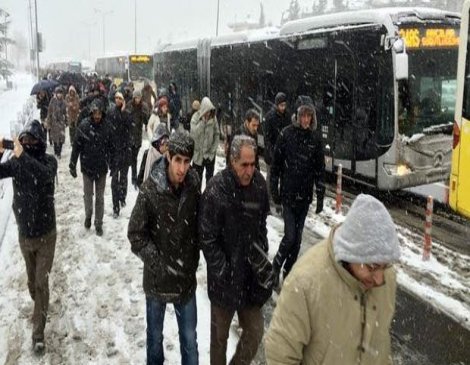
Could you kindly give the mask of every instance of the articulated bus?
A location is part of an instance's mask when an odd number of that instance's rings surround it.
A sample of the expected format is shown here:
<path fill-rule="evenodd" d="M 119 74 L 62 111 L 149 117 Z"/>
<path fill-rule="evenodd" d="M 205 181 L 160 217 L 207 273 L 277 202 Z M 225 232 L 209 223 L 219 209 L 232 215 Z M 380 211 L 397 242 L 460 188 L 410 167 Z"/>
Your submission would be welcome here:
<path fill-rule="evenodd" d="M 452 208 L 465 216 L 470 217 L 470 66 L 469 43 L 470 39 L 469 34 L 470 1 L 466 0 L 463 5 L 458 62 L 457 85 L 457 97 L 455 111 L 454 133 L 452 161 L 452 168 L 449 187 L 449 203 Z"/>
<path fill-rule="evenodd" d="M 460 16 L 450 12 L 427 8 L 386 8 L 324 15 L 288 22 L 276 34 L 270 33 L 265 35 L 245 33 L 166 46 L 153 56 L 157 84 L 167 84 L 172 79 L 179 85 L 182 99 L 188 101 L 208 95 L 218 110 L 218 114 L 231 125 L 232 129 L 242 122 L 244 112 L 249 108 L 255 108 L 264 114 L 271 107 L 276 93 L 281 90 L 287 94 L 291 111 L 298 95 L 309 95 L 314 100 L 317 112 L 318 128 L 324 139 L 327 171 L 334 173 L 340 163 L 345 177 L 380 190 L 394 190 L 449 179 L 452 146 L 452 127 L 454 115 Z"/>
<path fill-rule="evenodd" d="M 123 82 L 127 82 L 131 81 L 135 84 L 153 80 L 153 58 L 151 55 L 143 54 L 135 55 L 122 55 L 97 58 L 95 66 L 95 71 L 101 76 L 108 74 L 113 78 L 115 83 L 118 85 Z"/>

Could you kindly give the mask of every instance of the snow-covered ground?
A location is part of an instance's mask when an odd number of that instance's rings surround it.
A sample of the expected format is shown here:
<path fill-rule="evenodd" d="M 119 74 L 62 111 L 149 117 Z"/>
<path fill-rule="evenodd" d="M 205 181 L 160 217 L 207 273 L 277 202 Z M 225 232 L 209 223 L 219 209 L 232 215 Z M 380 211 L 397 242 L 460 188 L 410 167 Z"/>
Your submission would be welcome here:
<path fill-rule="evenodd" d="M 108 180 L 105 195 L 104 237 L 96 237 L 93 228 L 88 232 L 83 226 L 84 214 L 81 175 L 75 180 L 68 173 L 70 147 L 67 142 L 63 157 L 59 164 L 59 181 L 56 191 L 56 203 L 58 234 L 55 259 L 50 279 L 51 295 L 50 317 L 46 329 L 47 353 L 41 358 L 33 357 L 31 350 L 31 327 L 32 303 L 27 288 L 24 264 L 17 242 L 17 227 L 9 205 L 4 202 L 11 197 L 11 190 L 7 189 L 0 200 L 0 219 L 7 219 L 5 234 L 0 244 L 0 364 L 142 364 L 145 360 L 145 306 L 142 285 L 142 262 L 131 253 L 127 235 L 127 224 L 137 193 L 133 188 L 129 189 L 127 204 L 118 220 L 112 218 L 110 181 Z M 421 260 L 422 238 L 398 226 L 403 261 L 398 266 L 400 283 L 470 328 L 470 277 L 466 268 L 470 258 L 453 252 L 438 245 L 434 245 L 435 254 L 427 263 Z M 210 324 L 210 305 L 207 295 L 206 270 L 202 257 L 197 275 L 198 335 L 201 364 L 209 364 Z M 334 213 L 334 201 L 326 198 L 324 212 L 318 216 L 314 214 L 315 201 L 307 218 L 306 228 L 323 237 L 327 236 L 331 227 L 345 218 Z M 164 332 L 167 364 L 180 364 L 179 345 L 176 320 L 172 306 L 168 306 Z M 12 115 L 0 121 L 0 131 L 8 132 L 10 119 L 21 110 L 29 94 L 29 86 L 12 101 L 6 102 L 9 91 L 0 96 L 0 111 Z M 278 217 L 268 216 L 268 227 L 271 259 L 277 250 L 283 232 L 283 222 Z M 229 356 L 233 353 L 238 336 L 236 323 L 233 324 L 229 341 Z M 217 158 L 216 171 L 224 167 L 224 160 Z M 305 248 L 314 242 L 304 242 Z"/>

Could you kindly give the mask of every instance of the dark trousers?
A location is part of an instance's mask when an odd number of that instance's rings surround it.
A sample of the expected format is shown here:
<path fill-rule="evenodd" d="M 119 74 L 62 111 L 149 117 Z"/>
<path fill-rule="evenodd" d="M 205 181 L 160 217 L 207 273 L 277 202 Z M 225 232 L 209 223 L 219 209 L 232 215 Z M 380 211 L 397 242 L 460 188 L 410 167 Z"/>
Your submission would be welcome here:
<path fill-rule="evenodd" d="M 137 182 L 137 172 L 138 174 L 137 167 L 137 161 L 140 148 L 140 146 L 135 146 L 133 147 L 132 148 L 132 155 L 131 166 L 132 180 L 132 184 L 134 184 L 134 186 Z"/>
<path fill-rule="evenodd" d="M 112 190 L 113 210 L 119 212 L 120 208 L 119 202 L 125 202 L 127 194 L 128 176 L 128 172 L 129 166 L 126 164 L 117 168 L 112 171 L 112 177 L 111 186 Z"/>
<path fill-rule="evenodd" d="M 102 176 L 97 180 L 90 179 L 87 175 L 83 174 L 84 203 L 85 205 L 85 214 L 87 219 L 91 219 L 93 212 L 93 195 L 95 195 L 95 227 L 102 227 L 103 223 L 104 207 L 104 194 L 106 182 L 106 174 Z"/>
<path fill-rule="evenodd" d="M 59 157 L 60 159 L 62 150 L 63 144 L 64 143 L 60 143 L 54 142 L 53 147 L 54 145 L 54 152 L 55 156 Z"/>
<path fill-rule="evenodd" d="M 264 330 L 264 323 L 261 308 L 257 307 L 247 307 L 237 311 L 239 323 L 242 329 L 242 334 L 237 345 L 236 351 L 229 364 L 232 365 L 250 365 L 255 356 L 262 338 Z M 227 341 L 229 336 L 230 324 L 236 311 L 218 307 L 211 304 L 211 332 L 210 355 L 210 361 L 211 365 L 227 365 L 226 355 L 227 347 Z"/>
<path fill-rule="evenodd" d="M 283 266 L 284 276 L 285 278 L 292 268 L 296 261 L 298 256 L 302 239 L 302 234 L 306 217 L 309 209 L 309 204 L 304 204 L 293 207 L 288 205 L 282 205 L 282 213 L 284 221 L 284 236 L 281 242 L 277 253 L 273 261 L 273 269 L 278 273 Z"/>
<path fill-rule="evenodd" d="M 206 185 L 212 177 L 213 177 L 215 165 L 215 157 L 213 160 L 205 159 L 203 159 L 202 165 L 198 165 L 194 163 L 193 162 L 193 167 L 196 171 L 198 173 L 200 180 L 200 184 L 202 181 L 204 169 L 206 170 L 205 176 L 206 178 Z"/>
<path fill-rule="evenodd" d="M 69 135 L 70 139 L 70 143 L 73 147 L 73 143 L 75 138 L 76 130 L 76 126 L 72 125 L 70 125 L 69 128 Z"/>
<path fill-rule="evenodd" d="M 197 334 L 196 330 L 197 324 L 197 312 L 196 299 L 195 294 L 187 303 L 181 304 L 174 304 L 175 313 L 178 325 L 181 357 L 181 365 L 198 365 L 198 355 Z M 164 365 L 163 330 L 165 311 L 167 303 L 152 297 L 146 297 L 147 331 L 147 365 Z"/>
<path fill-rule="evenodd" d="M 28 238 L 19 236 L 19 240 L 20 248 L 26 264 L 27 275 L 28 279 L 28 287 L 31 297 L 34 302 L 34 309 L 32 321 L 33 323 L 33 331 L 32 336 L 33 340 L 44 340 L 44 331 L 46 323 L 49 301 L 49 287 L 48 282 L 49 274 L 51 270 L 54 256 L 56 241 L 56 230 L 54 229 L 41 237 L 33 238 Z"/>

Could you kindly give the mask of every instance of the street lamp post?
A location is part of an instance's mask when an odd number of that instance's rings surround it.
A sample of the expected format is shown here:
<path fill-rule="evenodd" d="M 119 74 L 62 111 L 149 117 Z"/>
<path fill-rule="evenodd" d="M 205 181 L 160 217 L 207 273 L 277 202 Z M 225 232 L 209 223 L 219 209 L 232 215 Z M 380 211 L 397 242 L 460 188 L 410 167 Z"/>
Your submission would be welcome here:
<path fill-rule="evenodd" d="M 218 36 L 219 22 L 219 12 L 220 0 L 217 0 L 217 11 L 216 28 L 216 36 Z"/>
<path fill-rule="evenodd" d="M 135 35 L 134 44 L 134 49 L 135 47 L 134 53 L 137 54 L 137 0 L 134 0 L 134 31 Z"/>
<path fill-rule="evenodd" d="M 91 27 L 97 24 L 95 23 L 97 22 L 88 22 L 82 21 L 81 23 L 86 26 L 87 26 L 88 30 L 88 58 L 90 62 L 91 60 Z"/>
<path fill-rule="evenodd" d="M 35 5 L 35 19 L 36 37 L 35 35 L 36 43 L 36 53 L 37 69 L 37 73 L 38 81 L 40 78 L 40 68 L 39 49 L 39 41 L 38 22 L 38 17 L 37 4 L 37 0 L 34 1 Z"/>

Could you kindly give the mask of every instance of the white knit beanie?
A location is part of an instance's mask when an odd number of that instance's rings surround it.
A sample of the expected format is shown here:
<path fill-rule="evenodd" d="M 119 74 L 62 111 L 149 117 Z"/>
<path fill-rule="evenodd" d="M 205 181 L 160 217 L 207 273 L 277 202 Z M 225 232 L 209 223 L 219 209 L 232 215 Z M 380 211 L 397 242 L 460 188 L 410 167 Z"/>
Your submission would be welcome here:
<path fill-rule="evenodd" d="M 384 205 L 378 200 L 370 195 L 360 194 L 353 203 L 348 213 L 344 222 L 336 231 L 333 238 L 333 248 L 336 261 L 344 261 L 349 263 L 378 264 L 383 264 L 392 263 L 398 261 L 400 257 L 400 252 L 395 225 L 390 215 Z"/>

